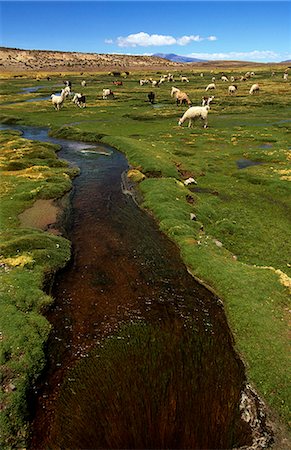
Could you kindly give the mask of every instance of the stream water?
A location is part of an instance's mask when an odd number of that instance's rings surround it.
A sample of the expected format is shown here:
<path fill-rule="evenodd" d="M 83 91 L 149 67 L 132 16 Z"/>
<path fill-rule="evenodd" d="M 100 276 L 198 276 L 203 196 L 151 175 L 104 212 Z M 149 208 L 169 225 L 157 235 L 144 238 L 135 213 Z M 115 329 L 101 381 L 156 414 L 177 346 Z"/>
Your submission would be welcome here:
<path fill-rule="evenodd" d="M 240 401 L 246 382 L 244 368 L 233 347 L 233 339 L 227 323 L 222 305 L 218 298 L 194 280 L 182 262 L 177 247 L 159 231 L 153 219 L 137 206 L 130 195 L 125 195 L 122 185 L 122 174 L 129 168 L 124 155 L 107 146 L 49 138 L 46 129 L 14 127 L 22 130 L 25 138 L 56 143 L 62 146 L 59 157 L 80 168 L 80 175 L 75 179 L 70 201 L 71 207 L 66 224 L 67 234 L 72 243 L 73 252 L 71 262 L 57 274 L 50 292 L 55 300 L 46 317 L 53 324 L 47 350 L 48 362 L 45 372 L 35 393 L 32 410 L 33 419 L 30 449 L 55 448 L 165 448 L 222 449 L 238 448 L 252 443 L 250 426 L 241 418 Z"/>

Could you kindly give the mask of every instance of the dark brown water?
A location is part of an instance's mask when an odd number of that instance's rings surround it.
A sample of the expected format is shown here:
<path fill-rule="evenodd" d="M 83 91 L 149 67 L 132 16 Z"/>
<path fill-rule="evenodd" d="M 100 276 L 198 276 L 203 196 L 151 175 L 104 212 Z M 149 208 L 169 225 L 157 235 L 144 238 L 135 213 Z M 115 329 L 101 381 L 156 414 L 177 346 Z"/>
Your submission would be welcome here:
<path fill-rule="evenodd" d="M 56 276 L 52 291 L 55 302 L 47 316 L 53 327 L 48 346 L 48 365 L 36 398 L 30 449 L 55 448 L 165 448 L 226 449 L 252 443 L 249 427 L 240 419 L 239 403 L 245 383 L 244 367 L 233 349 L 233 341 L 221 304 L 217 298 L 192 278 L 181 261 L 177 248 L 160 232 L 151 217 L 138 208 L 130 196 L 124 194 L 121 185 L 121 175 L 128 167 L 124 156 L 110 148 L 56 140 L 52 140 L 63 145 L 59 156 L 80 167 L 81 173 L 75 180 L 71 200 L 71 213 L 67 231 L 73 247 L 73 257 L 69 265 Z M 45 130 L 29 130 L 25 137 L 48 141 Z"/>

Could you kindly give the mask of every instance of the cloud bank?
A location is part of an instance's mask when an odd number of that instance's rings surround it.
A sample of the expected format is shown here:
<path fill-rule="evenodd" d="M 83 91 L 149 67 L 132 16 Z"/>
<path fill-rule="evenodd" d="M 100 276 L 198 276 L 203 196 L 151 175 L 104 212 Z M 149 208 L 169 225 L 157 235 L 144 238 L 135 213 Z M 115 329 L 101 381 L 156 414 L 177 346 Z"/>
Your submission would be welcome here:
<path fill-rule="evenodd" d="M 210 53 L 192 53 L 186 56 L 209 60 L 238 60 L 259 61 L 278 61 L 282 60 L 282 54 L 269 50 L 262 51 L 254 50 L 247 52 L 232 52 Z M 287 60 L 287 55 L 286 58 Z"/>
<path fill-rule="evenodd" d="M 180 37 L 176 38 L 168 35 L 152 34 L 151 35 L 145 32 L 140 32 L 135 34 L 131 34 L 125 37 L 121 36 L 117 38 L 115 42 L 111 39 L 106 39 L 104 43 L 111 44 L 116 43 L 120 47 L 138 47 L 161 46 L 178 45 L 183 46 L 187 45 L 192 42 L 199 42 L 205 40 L 211 41 L 215 41 L 218 39 L 214 36 L 202 37 L 198 35 L 187 35 Z"/>

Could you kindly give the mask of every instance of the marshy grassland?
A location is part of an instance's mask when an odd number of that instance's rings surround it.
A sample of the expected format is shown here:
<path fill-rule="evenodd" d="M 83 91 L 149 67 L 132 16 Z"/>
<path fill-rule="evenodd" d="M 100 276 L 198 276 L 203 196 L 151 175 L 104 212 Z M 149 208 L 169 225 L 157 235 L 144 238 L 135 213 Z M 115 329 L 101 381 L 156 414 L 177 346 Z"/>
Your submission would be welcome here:
<path fill-rule="evenodd" d="M 272 78 L 270 69 L 263 66 L 255 69 L 255 76 L 248 81 L 236 82 L 238 89 L 236 95 L 228 96 L 228 84 L 220 80 L 222 70 L 204 71 L 204 78 L 200 77 L 200 71 L 182 71 L 191 81 L 183 84 L 175 72 L 176 83 L 163 83 L 160 87 L 140 86 L 138 79 L 148 77 L 159 80 L 161 73 L 130 73 L 121 86 L 112 85 L 114 77 L 104 73 L 57 75 L 42 75 L 39 80 L 32 74 L 21 77 L 7 76 L 2 80 L 0 121 L 4 124 L 13 124 L 48 127 L 52 136 L 109 144 L 124 153 L 138 177 L 137 189 L 142 193 L 142 207 L 155 217 L 161 229 L 179 247 L 182 258 L 191 273 L 214 291 L 222 299 L 235 342 L 236 348 L 245 364 L 248 378 L 266 404 L 275 429 L 275 449 L 277 432 L 287 441 L 290 418 L 290 373 L 288 324 L 290 324 L 291 256 L 291 152 L 291 108 L 290 82 L 282 80 L 283 69 L 277 68 Z M 44 347 L 51 327 L 42 314 L 52 300 L 43 290 L 46 279 L 70 259 L 70 242 L 63 237 L 41 229 L 22 227 L 18 215 L 40 199 L 59 199 L 70 190 L 77 171 L 57 158 L 57 146 L 24 140 L 18 131 L 4 130 L 0 133 L 1 148 L 0 161 L 1 185 L 1 297 L 0 312 L 1 334 L 1 425 L 3 447 L 24 446 L 27 438 L 28 417 L 27 396 L 44 366 L 45 358 Z M 178 120 L 186 110 L 185 106 L 178 107 L 170 96 L 171 85 L 186 91 L 194 105 L 200 105 L 207 85 L 216 75 L 216 88 L 208 117 L 209 128 L 203 129 L 199 121 L 191 128 L 178 126 Z M 50 100 L 40 100 L 60 91 L 66 78 L 71 79 L 73 92 L 81 92 L 86 96 L 87 107 L 83 109 L 66 100 L 61 111 L 55 111 Z M 111 88 L 115 94 L 115 99 L 102 100 L 102 88 Z M 237 76 L 247 72 L 245 66 L 242 71 L 236 69 L 224 70 L 224 74 Z M 260 92 L 256 95 L 248 95 L 252 83 L 260 83 Z M 154 105 L 148 103 L 147 94 L 154 90 L 156 97 Z M 39 86 L 35 93 L 21 93 L 22 88 Z M 196 182 L 185 187 L 183 181 L 192 176 Z M 85 88 L 79 84 L 84 78 L 88 84 Z M 195 220 L 190 219 L 190 213 L 195 214 Z"/>

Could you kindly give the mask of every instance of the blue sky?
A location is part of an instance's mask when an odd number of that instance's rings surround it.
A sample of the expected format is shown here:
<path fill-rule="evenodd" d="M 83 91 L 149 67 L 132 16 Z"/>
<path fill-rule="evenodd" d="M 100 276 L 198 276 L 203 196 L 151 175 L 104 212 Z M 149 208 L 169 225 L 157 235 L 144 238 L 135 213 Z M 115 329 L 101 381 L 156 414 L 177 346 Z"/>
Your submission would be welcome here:
<path fill-rule="evenodd" d="M 52 50 L 85 52 L 134 54 L 173 53 L 205 59 L 226 59 L 265 62 L 277 62 L 291 58 L 291 3 L 287 1 L 224 1 L 155 1 L 63 1 L 31 1 L 0 1 L 0 30 L 1 46 L 25 49 Z"/>

